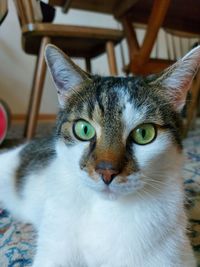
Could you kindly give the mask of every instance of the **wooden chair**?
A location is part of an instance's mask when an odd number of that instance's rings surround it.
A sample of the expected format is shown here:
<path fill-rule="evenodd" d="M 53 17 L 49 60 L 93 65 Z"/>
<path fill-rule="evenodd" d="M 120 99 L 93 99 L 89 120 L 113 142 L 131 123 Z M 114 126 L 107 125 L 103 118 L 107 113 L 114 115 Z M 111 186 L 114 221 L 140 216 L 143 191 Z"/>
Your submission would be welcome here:
<path fill-rule="evenodd" d="M 110 72 L 111 75 L 117 75 L 117 69 L 114 49 L 114 45 L 121 41 L 123 37 L 123 32 L 118 30 L 100 28 L 64 25 L 45 23 L 37 20 L 38 17 L 33 6 L 33 0 L 15 0 L 17 10 L 22 32 L 22 43 L 23 49 L 27 54 L 37 55 L 37 59 L 29 104 L 28 112 L 25 129 L 25 137 L 30 140 L 33 136 L 36 128 L 37 118 L 39 111 L 46 71 L 46 66 L 43 54 L 45 47 L 48 43 L 52 43 L 59 47 L 71 57 L 80 57 L 85 58 L 86 62 L 87 71 L 91 72 L 91 59 L 101 54 L 106 51 L 107 53 Z"/>

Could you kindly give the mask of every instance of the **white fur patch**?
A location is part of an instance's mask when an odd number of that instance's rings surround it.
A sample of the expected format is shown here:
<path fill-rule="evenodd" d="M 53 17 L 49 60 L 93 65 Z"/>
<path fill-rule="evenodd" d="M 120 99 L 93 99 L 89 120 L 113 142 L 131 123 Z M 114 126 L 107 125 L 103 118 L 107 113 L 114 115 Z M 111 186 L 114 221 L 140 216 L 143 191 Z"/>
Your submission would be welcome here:
<path fill-rule="evenodd" d="M 141 168 L 144 168 L 149 165 L 156 159 L 157 159 L 161 160 L 161 156 L 166 152 L 167 152 L 169 147 L 171 147 L 172 143 L 171 139 L 169 134 L 167 133 L 159 132 L 159 130 L 156 139 L 152 142 L 146 145 L 143 145 L 133 144 L 133 150 L 138 163 Z"/>
<path fill-rule="evenodd" d="M 137 126 L 142 123 L 144 122 L 144 117 L 146 113 L 147 108 L 145 105 L 140 109 L 135 108 L 133 103 L 129 103 L 125 97 L 121 102 L 123 103 L 121 105 L 125 104 L 125 108 L 122 115 L 122 120 L 124 127 L 123 138 L 124 142 L 126 142 L 127 138 L 132 130 Z"/>

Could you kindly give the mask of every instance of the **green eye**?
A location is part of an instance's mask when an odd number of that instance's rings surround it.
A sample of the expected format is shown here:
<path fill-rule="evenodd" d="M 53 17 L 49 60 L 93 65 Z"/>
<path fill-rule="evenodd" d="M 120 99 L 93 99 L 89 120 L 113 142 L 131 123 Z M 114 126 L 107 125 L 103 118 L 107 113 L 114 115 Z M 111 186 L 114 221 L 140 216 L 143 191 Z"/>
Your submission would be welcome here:
<path fill-rule="evenodd" d="M 77 139 L 84 141 L 88 141 L 92 139 L 95 135 L 95 130 L 93 126 L 89 123 L 83 120 L 81 120 L 77 121 L 74 125 L 73 130 L 75 135 Z"/>
<path fill-rule="evenodd" d="M 154 125 L 152 124 L 143 124 L 134 129 L 132 133 L 132 137 L 135 143 L 142 145 L 144 145 L 148 144 L 153 141 L 156 137 L 156 129 Z"/>

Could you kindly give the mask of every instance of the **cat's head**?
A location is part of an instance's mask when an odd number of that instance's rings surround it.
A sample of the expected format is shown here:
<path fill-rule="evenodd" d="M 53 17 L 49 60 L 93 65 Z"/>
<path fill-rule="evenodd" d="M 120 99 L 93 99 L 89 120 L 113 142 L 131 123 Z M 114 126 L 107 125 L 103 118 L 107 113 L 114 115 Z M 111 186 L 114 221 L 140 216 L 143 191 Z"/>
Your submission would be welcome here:
<path fill-rule="evenodd" d="M 182 126 L 180 115 L 193 79 L 200 64 L 200 46 L 194 49 L 183 58 L 160 74 L 149 76 L 145 78 L 139 77 L 102 77 L 89 75 L 72 62 L 70 58 L 54 46 L 48 44 L 45 55 L 47 63 L 51 73 L 57 89 L 60 108 L 57 124 L 57 134 L 59 142 L 67 149 L 72 159 L 70 163 L 87 185 L 104 194 L 124 195 L 138 192 L 144 188 L 155 190 L 164 184 L 165 178 L 179 171 L 181 158 L 181 136 Z"/>

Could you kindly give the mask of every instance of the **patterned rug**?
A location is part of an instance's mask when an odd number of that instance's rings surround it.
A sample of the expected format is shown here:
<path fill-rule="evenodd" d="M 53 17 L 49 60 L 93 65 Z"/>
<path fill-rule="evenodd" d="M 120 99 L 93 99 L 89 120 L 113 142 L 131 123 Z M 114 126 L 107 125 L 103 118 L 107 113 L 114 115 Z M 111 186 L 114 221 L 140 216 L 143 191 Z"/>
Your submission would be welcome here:
<path fill-rule="evenodd" d="M 190 222 L 190 229 L 189 233 L 191 241 L 198 263 L 198 267 L 200 267 L 200 120 L 198 120 L 195 130 L 191 131 L 187 139 L 185 139 L 184 143 L 186 159 L 185 165 L 183 171 L 184 182 L 186 195 L 186 207 L 188 215 Z"/>
<path fill-rule="evenodd" d="M 183 172 L 186 197 L 186 206 L 190 222 L 190 226 L 189 233 L 195 254 L 198 260 L 198 267 L 200 267 L 200 121 L 198 121 L 195 130 L 191 131 L 188 137 L 184 141 L 186 160 Z M 35 248 L 36 234 L 31 226 L 22 224 L 14 220 L 6 210 L 0 210 L 0 267 L 20 267 L 31 266 Z M 37 135 L 40 136 L 46 133 L 52 128 L 52 123 L 47 125 L 43 125 L 39 127 L 39 131 Z M 18 126 L 9 133 L 8 137 L 11 138 L 16 137 L 16 131 L 18 136 L 22 133 L 21 127 Z M 6 144 L 10 143 L 8 140 Z"/>

